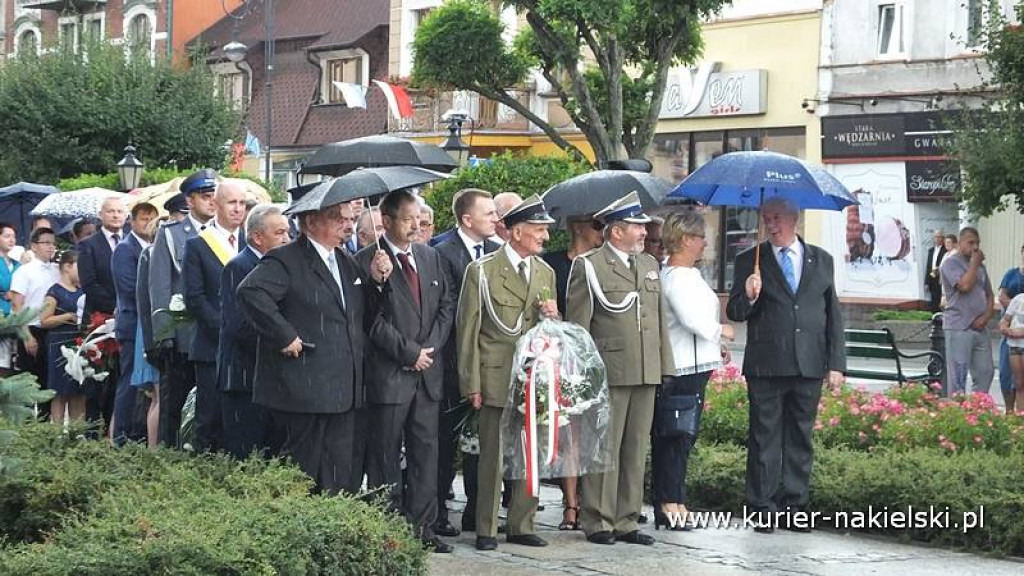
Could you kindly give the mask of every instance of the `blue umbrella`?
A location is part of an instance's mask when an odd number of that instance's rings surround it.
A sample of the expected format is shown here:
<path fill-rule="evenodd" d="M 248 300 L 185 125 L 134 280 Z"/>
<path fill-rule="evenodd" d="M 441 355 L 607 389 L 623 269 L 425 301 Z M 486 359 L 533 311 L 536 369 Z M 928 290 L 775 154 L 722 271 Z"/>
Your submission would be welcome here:
<path fill-rule="evenodd" d="M 31 220 L 30 212 L 42 199 L 51 194 L 59 191 L 56 187 L 24 182 L 19 182 L 8 186 L 0 188 L 0 221 L 11 223 L 17 226 L 19 244 L 24 244 L 28 237 Z"/>
<path fill-rule="evenodd" d="M 799 209 L 818 209 L 838 211 L 859 203 L 840 181 L 819 166 L 812 166 L 794 157 L 767 151 L 745 151 L 723 154 L 699 168 L 668 194 L 668 198 L 688 198 L 706 205 L 732 206 L 748 208 L 760 208 L 763 202 L 774 197 L 783 197 Z M 758 248 L 761 241 L 761 229 L 758 225 Z"/>

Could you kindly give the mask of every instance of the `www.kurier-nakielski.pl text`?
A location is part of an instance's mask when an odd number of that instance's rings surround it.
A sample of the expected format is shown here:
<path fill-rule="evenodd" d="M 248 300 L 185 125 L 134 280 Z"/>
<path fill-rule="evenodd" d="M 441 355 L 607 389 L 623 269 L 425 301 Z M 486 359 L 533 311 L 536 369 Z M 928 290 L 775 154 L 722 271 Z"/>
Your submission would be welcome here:
<path fill-rule="evenodd" d="M 866 510 L 837 511 L 831 513 L 819 511 L 781 511 L 772 513 L 750 510 L 745 507 L 740 514 L 729 512 L 704 512 L 688 511 L 685 516 L 679 515 L 668 518 L 672 526 L 684 523 L 697 528 L 750 529 L 762 527 L 806 529 L 827 528 L 842 530 L 910 530 L 931 529 L 967 531 L 984 528 L 985 512 L 983 505 L 974 510 L 956 512 L 945 506 L 914 507 L 869 506 Z"/>

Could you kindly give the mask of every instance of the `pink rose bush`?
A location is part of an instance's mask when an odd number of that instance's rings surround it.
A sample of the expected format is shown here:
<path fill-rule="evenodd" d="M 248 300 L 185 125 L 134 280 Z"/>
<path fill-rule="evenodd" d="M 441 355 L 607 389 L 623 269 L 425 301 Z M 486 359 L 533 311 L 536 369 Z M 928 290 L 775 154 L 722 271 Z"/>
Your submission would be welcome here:
<path fill-rule="evenodd" d="M 910 383 L 874 393 L 848 385 L 837 391 L 823 389 L 817 419 L 814 425 L 814 438 L 822 446 L 869 450 L 879 447 L 906 448 L 932 447 L 950 453 L 981 449 L 1006 454 L 1012 451 L 1024 452 L 1024 443 L 1018 441 L 1018 437 L 1024 437 L 1024 413 L 1005 415 L 988 394 L 977 393 L 941 399 L 937 384 Z M 736 365 L 729 365 L 715 372 L 708 384 L 701 427 L 701 437 L 710 441 L 745 444 L 747 436 L 748 404 L 745 380 Z"/>

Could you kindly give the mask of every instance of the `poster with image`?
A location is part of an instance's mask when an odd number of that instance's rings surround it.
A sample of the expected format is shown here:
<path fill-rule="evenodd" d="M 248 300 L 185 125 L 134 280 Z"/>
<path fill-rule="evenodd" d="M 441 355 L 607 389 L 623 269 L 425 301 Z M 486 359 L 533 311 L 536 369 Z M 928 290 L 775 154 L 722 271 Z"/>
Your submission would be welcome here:
<path fill-rule="evenodd" d="M 838 284 L 842 296 L 860 296 L 915 299 L 920 298 L 917 264 L 914 207 L 906 201 L 904 163 L 899 163 L 835 164 L 831 170 L 857 198 L 861 204 L 828 216 L 830 245 L 837 267 Z"/>

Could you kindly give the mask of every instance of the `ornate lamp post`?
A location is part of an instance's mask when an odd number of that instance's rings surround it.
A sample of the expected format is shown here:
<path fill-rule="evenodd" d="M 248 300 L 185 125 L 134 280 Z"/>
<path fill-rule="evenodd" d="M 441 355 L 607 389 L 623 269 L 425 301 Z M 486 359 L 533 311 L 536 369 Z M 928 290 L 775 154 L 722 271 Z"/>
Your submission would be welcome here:
<path fill-rule="evenodd" d="M 125 156 L 117 163 L 116 167 L 119 178 L 121 188 L 125 193 L 138 187 L 141 180 L 144 167 L 143 163 L 135 156 L 136 148 L 130 143 L 124 148 Z"/>
<path fill-rule="evenodd" d="M 441 147 L 451 155 L 461 167 L 466 160 L 465 156 L 471 147 L 461 139 L 462 125 L 467 118 L 461 114 L 450 114 L 448 117 L 448 127 L 449 135 Z"/>

